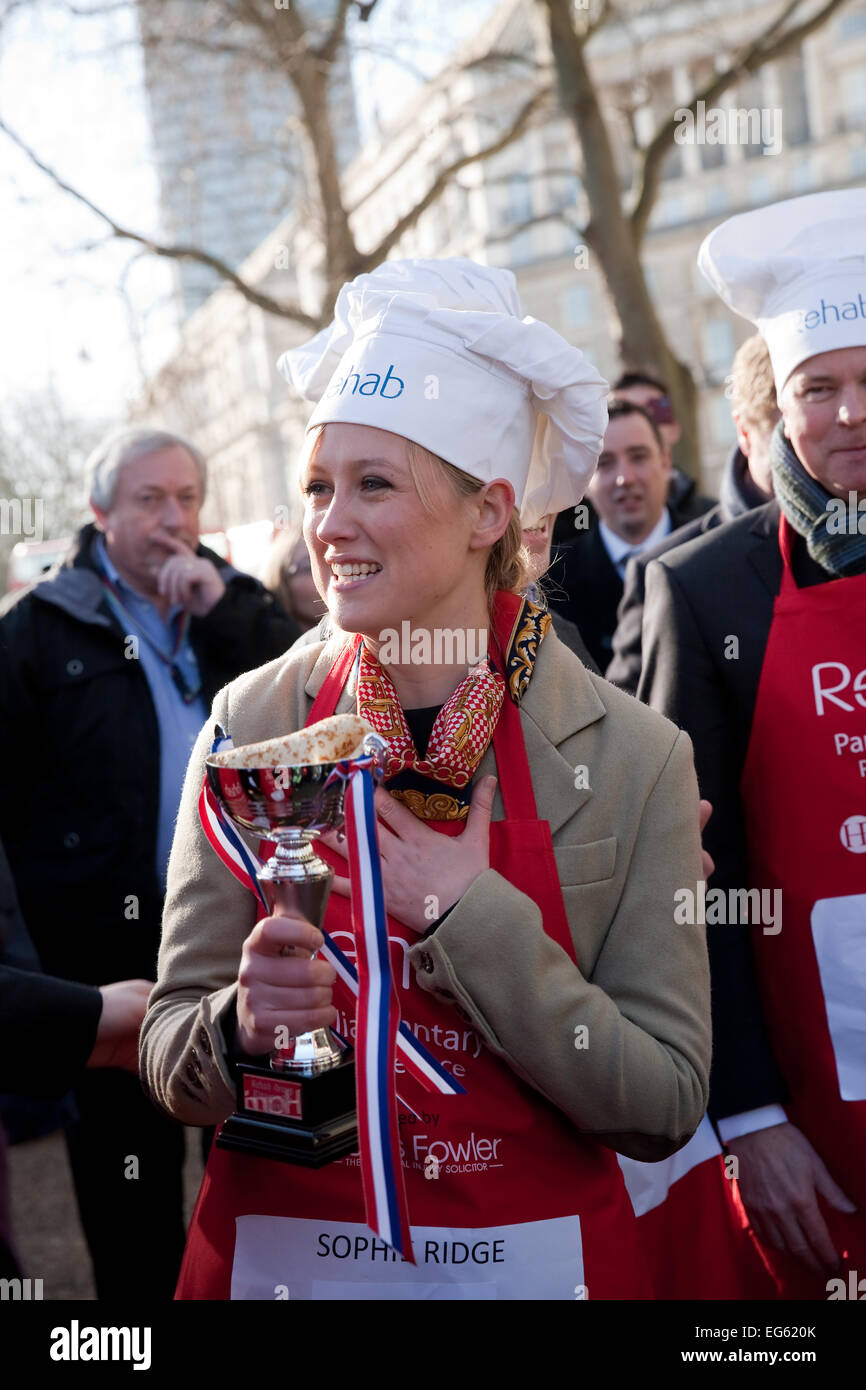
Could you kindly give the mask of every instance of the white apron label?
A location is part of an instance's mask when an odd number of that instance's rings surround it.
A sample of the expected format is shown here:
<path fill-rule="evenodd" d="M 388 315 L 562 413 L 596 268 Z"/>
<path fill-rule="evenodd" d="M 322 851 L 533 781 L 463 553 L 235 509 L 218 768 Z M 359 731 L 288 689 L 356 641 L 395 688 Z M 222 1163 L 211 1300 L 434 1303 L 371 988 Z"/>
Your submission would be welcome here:
<path fill-rule="evenodd" d="M 253 1215 L 237 1218 L 231 1289 L 232 1300 L 318 1299 L 337 1300 L 441 1299 L 570 1300 L 584 1283 L 580 1218 L 575 1216 L 490 1228 L 411 1228 L 417 1265 L 410 1264 L 374 1236 L 366 1225 Z"/>
<path fill-rule="evenodd" d="M 818 900 L 812 909 L 811 926 L 826 1007 L 829 1031 L 835 1057 L 841 1098 L 847 1101 L 866 1100 L 866 1011 L 863 1006 L 866 995 L 866 893 Z"/>
<path fill-rule="evenodd" d="M 664 1202 L 673 1184 L 691 1170 L 706 1161 L 717 1157 L 723 1152 L 709 1120 L 705 1115 L 695 1133 L 687 1144 L 667 1159 L 656 1163 L 639 1161 L 622 1155 L 617 1155 L 623 1177 L 637 1218 Z"/>

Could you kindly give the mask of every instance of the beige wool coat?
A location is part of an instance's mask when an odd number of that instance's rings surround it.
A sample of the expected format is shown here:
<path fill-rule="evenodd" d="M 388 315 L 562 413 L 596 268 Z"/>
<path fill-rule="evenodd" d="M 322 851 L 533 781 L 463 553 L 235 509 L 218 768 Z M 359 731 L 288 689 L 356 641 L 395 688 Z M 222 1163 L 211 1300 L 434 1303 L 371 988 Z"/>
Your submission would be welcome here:
<path fill-rule="evenodd" d="M 492 869 L 482 873 L 432 936 L 408 951 L 419 985 L 461 1011 L 491 1050 L 570 1118 L 579 1131 L 632 1158 L 656 1161 L 687 1142 L 706 1110 L 710 1053 L 709 975 L 704 930 L 674 923 L 675 893 L 701 878 L 697 788 L 690 741 L 674 725 L 593 674 L 550 631 L 540 646 L 534 672 L 519 709 L 539 817 L 548 821 L 579 968 L 545 932 L 536 904 Z M 334 644 L 315 641 L 237 679 L 219 693 L 190 758 L 170 861 L 158 974 L 141 1033 L 141 1074 L 152 1097 L 176 1119 L 198 1126 L 219 1123 L 235 1110 L 235 1093 L 220 1022 L 235 999 L 241 946 L 256 922 L 255 897 L 233 878 L 209 845 L 199 823 L 197 800 L 216 719 L 240 746 L 301 728 L 337 651 Z M 335 712 L 355 711 L 351 682 L 344 690 Z M 477 776 L 497 772 L 491 743 Z M 498 789 L 492 819 L 504 815 Z M 580 1024 L 585 1047 L 574 1046 Z"/>

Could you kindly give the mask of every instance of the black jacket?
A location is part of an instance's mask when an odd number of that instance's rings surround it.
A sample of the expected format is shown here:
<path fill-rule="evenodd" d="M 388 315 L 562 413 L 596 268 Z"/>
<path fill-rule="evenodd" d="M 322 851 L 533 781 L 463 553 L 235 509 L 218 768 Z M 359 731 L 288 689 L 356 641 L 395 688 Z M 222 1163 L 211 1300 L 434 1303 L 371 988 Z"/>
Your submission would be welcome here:
<path fill-rule="evenodd" d="M 70 1089 L 93 1049 L 102 1008 L 102 997 L 96 988 L 43 975 L 18 904 L 12 873 L 3 846 L 0 842 L 0 1092 L 32 1096 L 59 1098 Z"/>
<path fill-rule="evenodd" d="M 0 608 L 0 836 L 6 846 L 23 914 L 46 973 L 95 985 L 123 978 L 155 978 L 162 901 L 155 863 L 159 791 L 159 730 L 148 683 L 140 662 L 125 658 L 124 632 L 106 604 L 92 557 L 96 528 L 87 525 L 64 562 L 29 589 L 6 597 Z M 236 676 L 283 653 L 300 631 L 257 581 L 238 572 L 201 546 L 197 553 L 215 563 L 228 588 L 208 616 L 190 622 L 190 640 L 197 656 L 206 702 Z"/>
<path fill-rule="evenodd" d="M 748 885 L 746 841 L 739 787 L 746 757 L 765 650 L 783 570 L 778 541 L 780 507 L 773 501 L 654 560 L 647 569 L 643 632 L 644 661 L 637 696 L 685 729 L 693 740 L 700 794 L 712 802 L 713 810 L 703 842 L 716 863 L 711 885 L 725 890 Z M 787 1095 L 767 1039 L 759 1000 L 748 928 L 731 925 L 706 927 L 711 966 L 714 1046 L 709 1109 L 715 1119 L 781 1100 Z M 797 540 L 793 554 L 794 576 L 799 586 L 830 580 Z"/>
<path fill-rule="evenodd" d="M 590 524 L 586 530 L 576 533 L 576 538 L 556 555 L 542 582 L 550 608 L 575 624 L 599 669 L 604 670 L 611 661 L 613 636 L 617 622 L 617 609 L 623 594 L 623 582 L 604 545 L 596 516 L 592 512 Z M 674 531 L 694 519 L 693 482 L 686 492 L 684 509 L 668 504 Z M 716 506 L 710 499 L 697 498 L 704 512 Z"/>
<path fill-rule="evenodd" d="M 657 545 L 631 560 L 627 567 L 623 593 L 617 612 L 617 624 L 612 640 L 613 658 L 605 672 L 605 678 L 632 694 L 636 693 L 641 670 L 642 628 L 646 568 L 653 559 L 749 511 L 767 503 L 768 497 L 754 482 L 748 472 L 747 461 L 739 448 L 735 448 L 724 473 L 719 503 L 669 535 Z"/>

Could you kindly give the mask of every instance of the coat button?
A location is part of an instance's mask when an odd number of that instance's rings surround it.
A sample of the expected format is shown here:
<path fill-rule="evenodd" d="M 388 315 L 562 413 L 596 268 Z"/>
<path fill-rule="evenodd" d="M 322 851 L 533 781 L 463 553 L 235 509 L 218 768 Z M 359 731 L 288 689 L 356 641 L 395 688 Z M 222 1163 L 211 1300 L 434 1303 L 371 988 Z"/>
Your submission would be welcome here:
<path fill-rule="evenodd" d="M 76 676 L 81 674 L 84 669 L 83 663 L 80 659 L 74 658 L 67 662 L 66 670 L 69 675 Z"/>
<path fill-rule="evenodd" d="M 422 969 L 427 973 L 433 973 L 435 967 L 432 957 L 427 951 L 420 954 L 420 964 Z"/>
<path fill-rule="evenodd" d="M 74 831 L 69 831 L 64 834 L 63 841 L 64 848 L 71 849 L 77 848 L 80 844 L 80 837 L 78 833 Z"/>

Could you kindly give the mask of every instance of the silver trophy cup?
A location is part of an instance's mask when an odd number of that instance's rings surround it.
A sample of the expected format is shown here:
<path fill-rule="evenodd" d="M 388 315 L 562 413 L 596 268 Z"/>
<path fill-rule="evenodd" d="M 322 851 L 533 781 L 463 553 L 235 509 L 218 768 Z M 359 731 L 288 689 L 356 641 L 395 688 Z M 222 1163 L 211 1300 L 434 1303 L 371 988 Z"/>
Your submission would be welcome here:
<path fill-rule="evenodd" d="M 355 716 L 338 716 L 322 723 L 332 727 L 344 720 L 346 751 L 332 761 L 288 762 L 261 766 L 264 756 L 275 758 L 273 745 L 248 745 L 212 755 L 205 764 L 208 782 L 223 811 L 239 829 L 275 843 L 275 852 L 256 875 L 271 916 L 300 915 L 321 928 L 334 875 L 333 870 L 314 852 L 316 835 L 343 827 L 347 777 L 338 773 L 338 764 L 351 755 L 372 755 L 380 761 L 387 743 Z M 326 1026 L 286 1039 L 284 1046 L 275 1047 L 266 1065 L 252 1060 L 236 1064 L 238 1111 L 225 1123 L 216 1140 L 220 1145 L 316 1167 L 356 1148 L 354 1051 Z M 293 739 L 301 745 L 317 731 L 315 725 L 284 740 L 291 758 Z"/>

